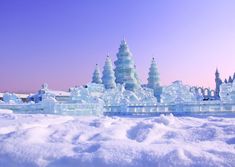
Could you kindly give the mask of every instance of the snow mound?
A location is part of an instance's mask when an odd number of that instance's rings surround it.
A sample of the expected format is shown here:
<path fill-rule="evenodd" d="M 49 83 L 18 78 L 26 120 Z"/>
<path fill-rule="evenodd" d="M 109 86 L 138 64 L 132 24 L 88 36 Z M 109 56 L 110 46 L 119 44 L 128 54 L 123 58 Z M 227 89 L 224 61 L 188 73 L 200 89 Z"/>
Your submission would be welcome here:
<path fill-rule="evenodd" d="M 153 119 L 154 122 L 166 125 L 166 126 L 170 124 L 175 124 L 173 123 L 177 120 L 176 116 L 175 118 L 171 112 L 169 115 L 167 115 L 161 114 L 160 117 Z"/>
<path fill-rule="evenodd" d="M 73 116 L 43 115 L 15 114 L 9 111 L 0 111 L 0 166 L 35 167 L 67 167 L 80 166 L 103 167 L 110 166 L 117 167 L 122 166 L 139 167 L 146 166 L 150 167 L 161 166 L 233 166 L 235 161 L 235 152 L 234 148 L 235 144 L 235 118 L 222 118 L 212 117 L 204 118 L 182 117 L 175 117 L 172 115 L 160 115 L 159 117 L 147 118 L 103 117 L 88 117 L 84 116 L 78 117 Z"/>

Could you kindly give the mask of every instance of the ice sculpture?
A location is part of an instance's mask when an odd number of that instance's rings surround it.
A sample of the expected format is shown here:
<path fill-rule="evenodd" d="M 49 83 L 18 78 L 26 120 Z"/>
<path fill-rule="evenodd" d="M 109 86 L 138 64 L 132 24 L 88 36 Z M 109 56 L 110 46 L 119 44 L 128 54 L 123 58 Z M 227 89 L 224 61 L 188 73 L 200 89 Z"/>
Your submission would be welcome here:
<path fill-rule="evenodd" d="M 226 102 L 231 102 L 231 101 L 235 102 L 235 84 L 234 80 L 231 84 L 231 82 L 221 84 L 220 89 L 220 97 L 221 101 Z"/>
<path fill-rule="evenodd" d="M 221 97 L 219 96 L 220 90 L 220 85 L 222 84 L 222 80 L 220 78 L 220 72 L 219 74 L 218 69 L 216 69 L 215 76 L 215 82 L 216 84 L 215 93 L 214 97 L 215 95 L 215 99 L 219 99 Z"/>
<path fill-rule="evenodd" d="M 92 81 L 92 83 L 101 84 L 102 83 L 100 75 L 100 71 L 97 63 L 95 69 L 95 70 L 93 74 Z"/>
<path fill-rule="evenodd" d="M 159 80 L 159 74 L 157 68 L 156 62 L 155 61 L 153 57 L 151 64 L 148 75 L 148 82 L 147 86 L 150 88 L 154 89 L 158 87 L 159 87 L 160 84 L 159 83 L 160 78 Z"/>
<path fill-rule="evenodd" d="M 42 97 L 42 102 L 54 102 L 54 103 L 58 101 L 55 99 L 55 94 L 48 92 L 47 92 L 43 94 Z"/>
<path fill-rule="evenodd" d="M 160 96 L 162 92 L 162 87 L 160 85 L 159 80 L 160 82 L 159 74 L 156 63 L 154 58 L 153 57 L 150 68 L 149 69 L 148 78 L 148 82 L 147 87 L 153 89 L 154 91 L 154 95 L 157 99 L 159 103 L 160 101 Z"/>
<path fill-rule="evenodd" d="M 28 97 L 28 101 L 34 101 L 36 103 L 40 102 L 41 100 L 42 102 L 42 98 L 43 94 L 44 94 L 49 91 L 48 86 L 47 82 L 46 84 L 45 82 L 43 85 L 42 83 L 41 89 L 35 94 L 31 95 Z"/>
<path fill-rule="evenodd" d="M 119 50 L 117 54 L 117 59 L 114 63 L 116 66 L 115 70 L 116 83 L 123 84 L 125 84 L 125 88 L 132 91 L 140 86 L 138 83 L 136 76 L 136 70 L 134 66 L 134 61 L 133 63 L 132 55 L 125 40 L 123 40 L 120 45 Z"/>
<path fill-rule="evenodd" d="M 106 90 L 101 98 L 105 103 L 108 106 L 118 106 L 125 102 L 125 104 L 145 105 L 150 104 L 148 105 L 153 105 L 157 103 L 157 99 L 154 96 L 153 90 L 148 88 L 143 88 L 135 89 L 135 91 L 130 91 L 125 89 L 123 85 L 119 84 L 116 85 L 118 86 L 114 89 Z"/>
<path fill-rule="evenodd" d="M 71 93 L 70 98 L 71 96 L 71 102 L 81 103 L 85 104 L 86 103 L 103 103 L 101 99 L 98 97 L 102 96 L 103 92 L 104 92 L 104 88 L 102 84 L 97 84 L 91 83 L 93 84 L 88 84 L 87 86 L 83 87 L 79 87 L 71 88 Z"/>
<path fill-rule="evenodd" d="M 103 93 L 105 90 L 104 85 L 103 84 L 99 84 L 91 83 L 89 84 L 88 84 L 85 86 L 91 96 L 96 97 L 100 97 Z"/>
<path fill-rule="evenodd" d="M 196 98 L 192 92 L 190 92 L 190 87 L 186 85 L 183 85 L 182 81 L 174 81 L 170 86 L 164 87 L 163 88 L 162 94 L 161 97 L 161 101 L 164 103 L 177 103 L 192 102 L 196 101 Z"/>
<path fill-rule="evenodd" d="M 112 62 L 109 56 L 107 56 L 104 67 L 102 79 L 102 83 L 103 83 L 105 88 L 108 89 L 115 88 L 116 86 L 114 73 L 112 65 Z"/>
<path fill-rule="evenodd" d="M 44 92 L 46 93 L 42 94 L 42 101 L 40 101 L 40 104 L 43 106 L 44 112 L 49 113 L 54 113 L 55 110 L 54 109 L 57 102 L 57 100 L 55 98 L 55 94 L 48 92 Z"/>
<path fill-rule="evenodd" d="M 84 103 L 92 101 L 92 98 L 87 88 L 81 87 L 74 87 L 76 88 L 71 88 L 71 101 L 79 103 Z"/>
<path fill-rule="evenodd" d="M 9 92 L 5 93 L 4 93 L 3 97 L 3 101 L 6 103 L 15 104 L 19 104 L 23 103 L 22 100 L 13 93 L 7 93 Z"/>

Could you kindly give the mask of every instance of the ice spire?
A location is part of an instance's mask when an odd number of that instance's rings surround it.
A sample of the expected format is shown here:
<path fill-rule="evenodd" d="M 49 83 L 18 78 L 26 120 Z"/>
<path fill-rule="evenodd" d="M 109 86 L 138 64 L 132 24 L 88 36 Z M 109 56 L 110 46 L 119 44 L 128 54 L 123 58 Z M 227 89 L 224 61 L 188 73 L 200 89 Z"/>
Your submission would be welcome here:
<path fill-rule="evenodd" d="M 108 89 L 115 88 L 116 86 L 114 73 L 113 69 L 112 62 L 109 56 L 107 56 L 103 70 L 102 82 L 104 85 L 106 89 Z"/>
<path fill-rule="evenodd" d="M 228 82 L 231 83 L 233 82 L 233 80 L 231 76 L 229 76 L 229 78 Z"/>
<path fill-rule="evenodd" d="M 114 72 L 115 70 L 116 83 L 123 84 L 125 84 L 125 88 L 128 90 L 133 90 L 136 88 L 140 87 L 136 78 L 135 70 L 134 65 L 133 58 L 132 60 L 132 55 L 127 44 L 125 40 L 122 40 L 120 45 L 119 50 L 117 54 L 117 59 L 114 63 L 115 65 L 116 66 Z"/>
<path fill-rule="evenodd" d="M 156 63 L 154 58 L 152 58 L 151 67 L 150 65 L 148 76 L 148 82 L 147 86 L 150 88 L 154 89 L 158 87 L 159 87 L 159 82 L 160 78 L 159 80 L 159 75 Z"/>
<path fill-rule="evenodd" d="M 100 71 L 97 63 L 96 65 L 94 73 L 93 71 L 92 83 L 94 83 L 101 84 L 102 82 L 100 76 Z"/>

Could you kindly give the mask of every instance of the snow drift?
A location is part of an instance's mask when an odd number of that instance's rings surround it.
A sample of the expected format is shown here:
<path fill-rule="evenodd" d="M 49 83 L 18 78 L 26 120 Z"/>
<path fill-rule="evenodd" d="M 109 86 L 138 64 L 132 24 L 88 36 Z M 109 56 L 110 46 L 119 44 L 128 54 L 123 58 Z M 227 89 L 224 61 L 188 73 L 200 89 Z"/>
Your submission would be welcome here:
<path fill-rule="evenodd" d="M 235 142 L 235 118 L 230 118 L 208 117 L 204 118 L 182 117 L 175 117 L 172 115 L 161 115 L 160 117 L 144 118 L 101 117 L 83 117 L 67 116 L 45 115 L 32 115 L 26 114 L 18 115 L 8 111 L 0 111 L 0 166 L 15 167 L 60 167 L 83 166 L 133 166 L 137 167 L 148 166 L 226 166 L 233 166 L 235 161 L 235 152 L 234 148 Z"/>

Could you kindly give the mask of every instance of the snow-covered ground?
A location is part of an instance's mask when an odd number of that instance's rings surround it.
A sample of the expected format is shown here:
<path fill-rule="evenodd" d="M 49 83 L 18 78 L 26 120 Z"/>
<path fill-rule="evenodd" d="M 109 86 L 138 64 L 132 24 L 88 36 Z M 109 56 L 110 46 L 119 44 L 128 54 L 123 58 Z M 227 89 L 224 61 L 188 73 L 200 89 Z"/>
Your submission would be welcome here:
<path fill-rule="evenodd" d="M 84 117 L 49 115 L 45 115 L 37 114 L 33 115 L 25 114 L 13 114 L 11 111 L 3 110 L 0 113 L 0 167 L 34 167 L 39 166 L 56 167 L 93 166 L 97 167 L 114 166 L 131 166 L 135 167 L 168 166 L 205 166 L 209 167 L 222 166 L 234 166 L 235 162 L 235 118 L 215 117 L 196 118 L 194 117 L 175 117 L 172 115 L 162 115 L 158 117 L 133 118 L 127 117 Z"/>

